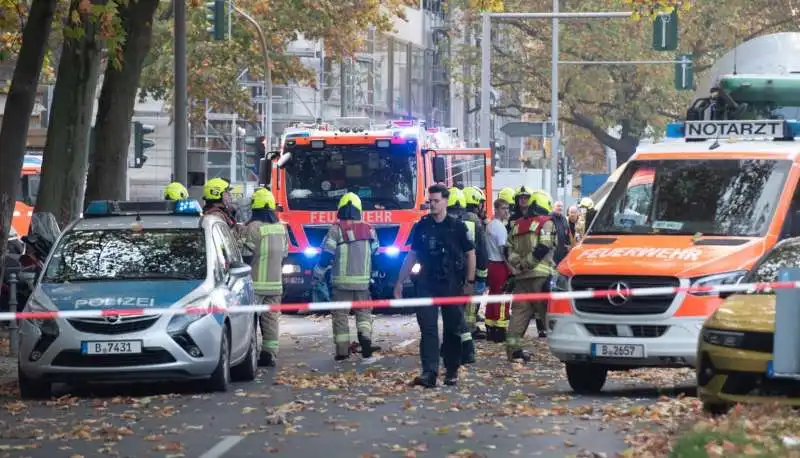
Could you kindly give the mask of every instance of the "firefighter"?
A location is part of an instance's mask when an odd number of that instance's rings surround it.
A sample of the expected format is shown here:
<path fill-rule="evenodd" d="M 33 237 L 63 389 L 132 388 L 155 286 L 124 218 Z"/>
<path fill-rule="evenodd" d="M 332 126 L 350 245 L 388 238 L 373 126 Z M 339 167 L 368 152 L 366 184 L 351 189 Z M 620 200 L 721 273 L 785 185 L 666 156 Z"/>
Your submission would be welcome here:
<path fill-rule="evenodd" d="M 370 282 L 372 270 L 372 260 L 379 246 L 377 235 L 373 227 L 362 220 L 362 204 L 360 199 L 355 193 L 348 193 L 341 197 L 338 206 L 338 221 L 331 226 L 322 244 L 322 253 L 318 263 L 314 270 L 314 283 L 324 282 L 326 270 L 332 265 L 333 269 L 331 273 L 333 301 L 361 301 L 370 299 Z M 332 323 L 335 346 L 335 361 L 347 360 L 350 354 L 349 310 L 332 310 Z M 355 309 L 357 334 L 363 358 L 368 358 L 381 347 L 372 346 L 372 310 L 367 308 Z"/>
<path fill-rule="evenodd" d="M 516 276 L 514 294 L 545 292 L 549 290 L 549 282 L 555 270 L 553 259 L 555 244 L 555 226 L 550 215 L 552 211 L 552 199 L 548 193 L 542 190 L 531 192 L 530 205 L 527 215 L 514 221 L 507 243 L 507 259 Z M 517 301 L 512 304 L 511 316 L 506 341 L 507 356 L 510 360 L 519 359 L 529 361 L 530 357 L 522 348 L 522 341 L 532 317 L 536 315 L 536 323 L 540 337 L 546 332 L 544 327 L 547 301 Z"/>
<path fill-rule="evenodd" d="M 482 219 L 483 209 L 486 199 L 485 194 L 479 188 L 472 186 L 464 189 L 463 193 L 465 198 L 466 210 L 463 214 L 463 221 L 474 223 L 474 242 L 476 249 L 476 281 L 474 289 L 474 295 L 481 295 L 485 293 L 487 288 L 488 268 L 488 262 L 486 242 L 486 227 Z M 486 339 L 486 332 L 480 329 L 477 324 L 479 320 L 480 304 L 472 302 L 466 305 L 465 320 L 474 340 Z"/>
<path fill-rule="evenodd" d="M 579 207 L 580 215 L 576 227 L 576 236 L 582 241 L 593 220 L 596 213 L 592 199 L 588 197 L 584 197 L 579 202 Z"/>
<path fill-rule="evenodd" d="M 213 178 L 206 182 L 203 189 L 203 197 L 205 204 L 203 210 L 204 214 L 214 214 L 220 216 L 228 225 L 232 229 L 236 229 L 237 225 L 235 218 L 235 213 L 230 194 L 230 184 L 225 180 L 221 178 Z"/>
<path fill-rule="evenodd" d="M 251 218 L 245 226 L 245 234 L 244 247 L 246 252 L 245 257 L 249 257 L 252 269 L 253 286 L 257 297 L 257 303 L 266 305 L 279 304 L 283 293 L 282 280 L 282 262 L 288 255 L 288 234 L 286 228 L 278 219 L 275 213 L 276 203 L 274 195 L 265 188 L 258 188 L 251 196 Z M 262 312 L 259 317 L 262 336 L 262 348 L 259 360 L 261 366 L 275 367 L 278 350 L 280 312 Z"/>
<path fill-rule="evenodd" d="M 473 295 L 478 284 L 477 270 L 486 269 L 485 244 L 482 238 L 478 239 L 479 229 L 475 222 L 467 219 L 465 215 L 466 201 L 463 191 L 456 187 L 452 187 L 447 191 L 449 192 L 447 213 L 466 225 L 468 241 L 472 243 L 475 248 L 476 268 L 475 281 L 472 286 Z M 462 343 L 461 360 L 461 365 L 471 364 L 475 362 L 475 350 L 472 332 L 476 327 L 474 315 L 468 318 L 467 313 L 471 313 L 475 306 L 470 304 L 463 308 L 463 322 L 461 338 Z M 477 254 L 480 245 L 483 245 L 481 257 Z M 483 257 L 483 265 L 478 259 Z"/>
<path fill-rule="evenodd" d="M 189 195 L 187 189 L 179 182 L 172 182 L 165 187 L 164 192 L 164 199 L 167 200 L 174 201 L 188 199 Z"/>
<path fill-rule="evenodd" d="M 514 203 L 511 215 L 507 227 L 510 233 L 511 229 L 511 224 L 517 219 L 525 217 L 527 214 L 530 202 L 529 200 L 531 195 L 531 189 L 523 185 L 518 187 L 514 195 Z"/>

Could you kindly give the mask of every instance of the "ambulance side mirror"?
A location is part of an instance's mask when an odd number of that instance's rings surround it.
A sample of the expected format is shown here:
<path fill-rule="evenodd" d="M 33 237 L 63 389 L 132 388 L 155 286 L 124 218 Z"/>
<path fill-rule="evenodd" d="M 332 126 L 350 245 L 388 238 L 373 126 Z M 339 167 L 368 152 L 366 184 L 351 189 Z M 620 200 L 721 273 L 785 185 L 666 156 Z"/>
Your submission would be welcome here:
<path fill-rule="evenodd" d="M 432 163 L 433 181 L 439 183 L 446 183 L 446 162 L 444 157 L 432 157 Z"/>

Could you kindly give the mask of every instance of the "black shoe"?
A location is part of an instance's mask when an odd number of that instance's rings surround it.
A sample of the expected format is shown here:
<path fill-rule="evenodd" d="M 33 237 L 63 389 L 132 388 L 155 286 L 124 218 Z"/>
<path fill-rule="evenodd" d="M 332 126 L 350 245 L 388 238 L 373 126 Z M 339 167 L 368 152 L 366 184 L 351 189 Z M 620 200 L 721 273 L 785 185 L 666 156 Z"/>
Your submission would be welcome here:
<path fill-rule="evenodd" d="M 478 328 L 477 328 L 473 331 L 472 332 L 472 336 L 473 340 L 486 340 L 487 338 L 487 333 Z"/>
<path fill-rule="evenodd" d="M 456 386 L 458 383 L 458 374 L 457 370 L 453 371 L 447 371 L 446 376 L 445 374 L 444 384 L 448 386 Z"/>
<path fill-rule="evenodd" d="M 338 362 L 339 361 L 343 361 L 348 359 L 349 357 L 349 355 L 336 355 L 334 359 Z"/>
<path fill-rule="evenodd" d="M 382 347 L 372 345 L 371 339 L 366 338 L 359 335 L 359 341 L 361 352 L 363 358 L 370 358 L 374 352 L 380 351 Z"/>
<path fill-rule="evenodd" d="M 537 330 L 538 332 L 539 338 L 543 338 L 546 337 L 547 330 L 546 328 L 545 321 L 541 319 L 536 319 L 535 321 Z"/>
<path fill-rule="evenodd" d="M 434 388 L 437 383 L 437 379 L 435 375 L 431 374 L 422 374 L 422 375 L 415 377 L 412 382 L 412 386 L 422 386 L 426 388 Z"/>
<path fill-rule="evenodd" d="M 276 365 L 275 359 L 271 353 L 264 351 L 262 351 L 259 356 L 259 360 L 258 365 L 262 367 L 275 367 Z"/>
<path fill-rule="evenodd" d="M 517 350 L 512 353 L 511 358 L 513 360 L 520 359 L 524 362 L 528 363 L 531 359 L 530 355 L 526 352 L 522 350 Z"/>

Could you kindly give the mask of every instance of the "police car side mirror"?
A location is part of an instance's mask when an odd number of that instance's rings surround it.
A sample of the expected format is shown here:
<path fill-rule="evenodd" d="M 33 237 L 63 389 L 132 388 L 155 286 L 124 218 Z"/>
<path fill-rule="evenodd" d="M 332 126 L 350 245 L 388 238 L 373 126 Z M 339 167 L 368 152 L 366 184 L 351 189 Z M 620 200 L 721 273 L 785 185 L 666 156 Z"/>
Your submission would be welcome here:
<path fill-rule="evenodd" d="M 242 262 L 234 262 L 230 265 L 229 272 L 231 276 L 239 278 L 249 276 L 251 273 L 251 266 L 248 265 Z"/>

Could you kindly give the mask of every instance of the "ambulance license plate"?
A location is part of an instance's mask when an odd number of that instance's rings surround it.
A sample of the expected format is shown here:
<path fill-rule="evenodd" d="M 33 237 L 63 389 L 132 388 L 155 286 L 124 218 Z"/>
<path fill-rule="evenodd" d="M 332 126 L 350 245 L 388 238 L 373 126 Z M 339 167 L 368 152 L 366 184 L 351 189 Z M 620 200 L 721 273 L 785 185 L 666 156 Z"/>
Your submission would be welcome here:
<path fill-rule="evenodd" d="M 81 347 L 81 353 L 85 355 L 108 354 L 137 354 L 142 353 L 142 341 L 83 341 Z"/>
<path fill-rule="evenodd" d="M 591 353 L 593 358 L 645 358 L 645 345 L 627 344 L 591 344 Z"/>

